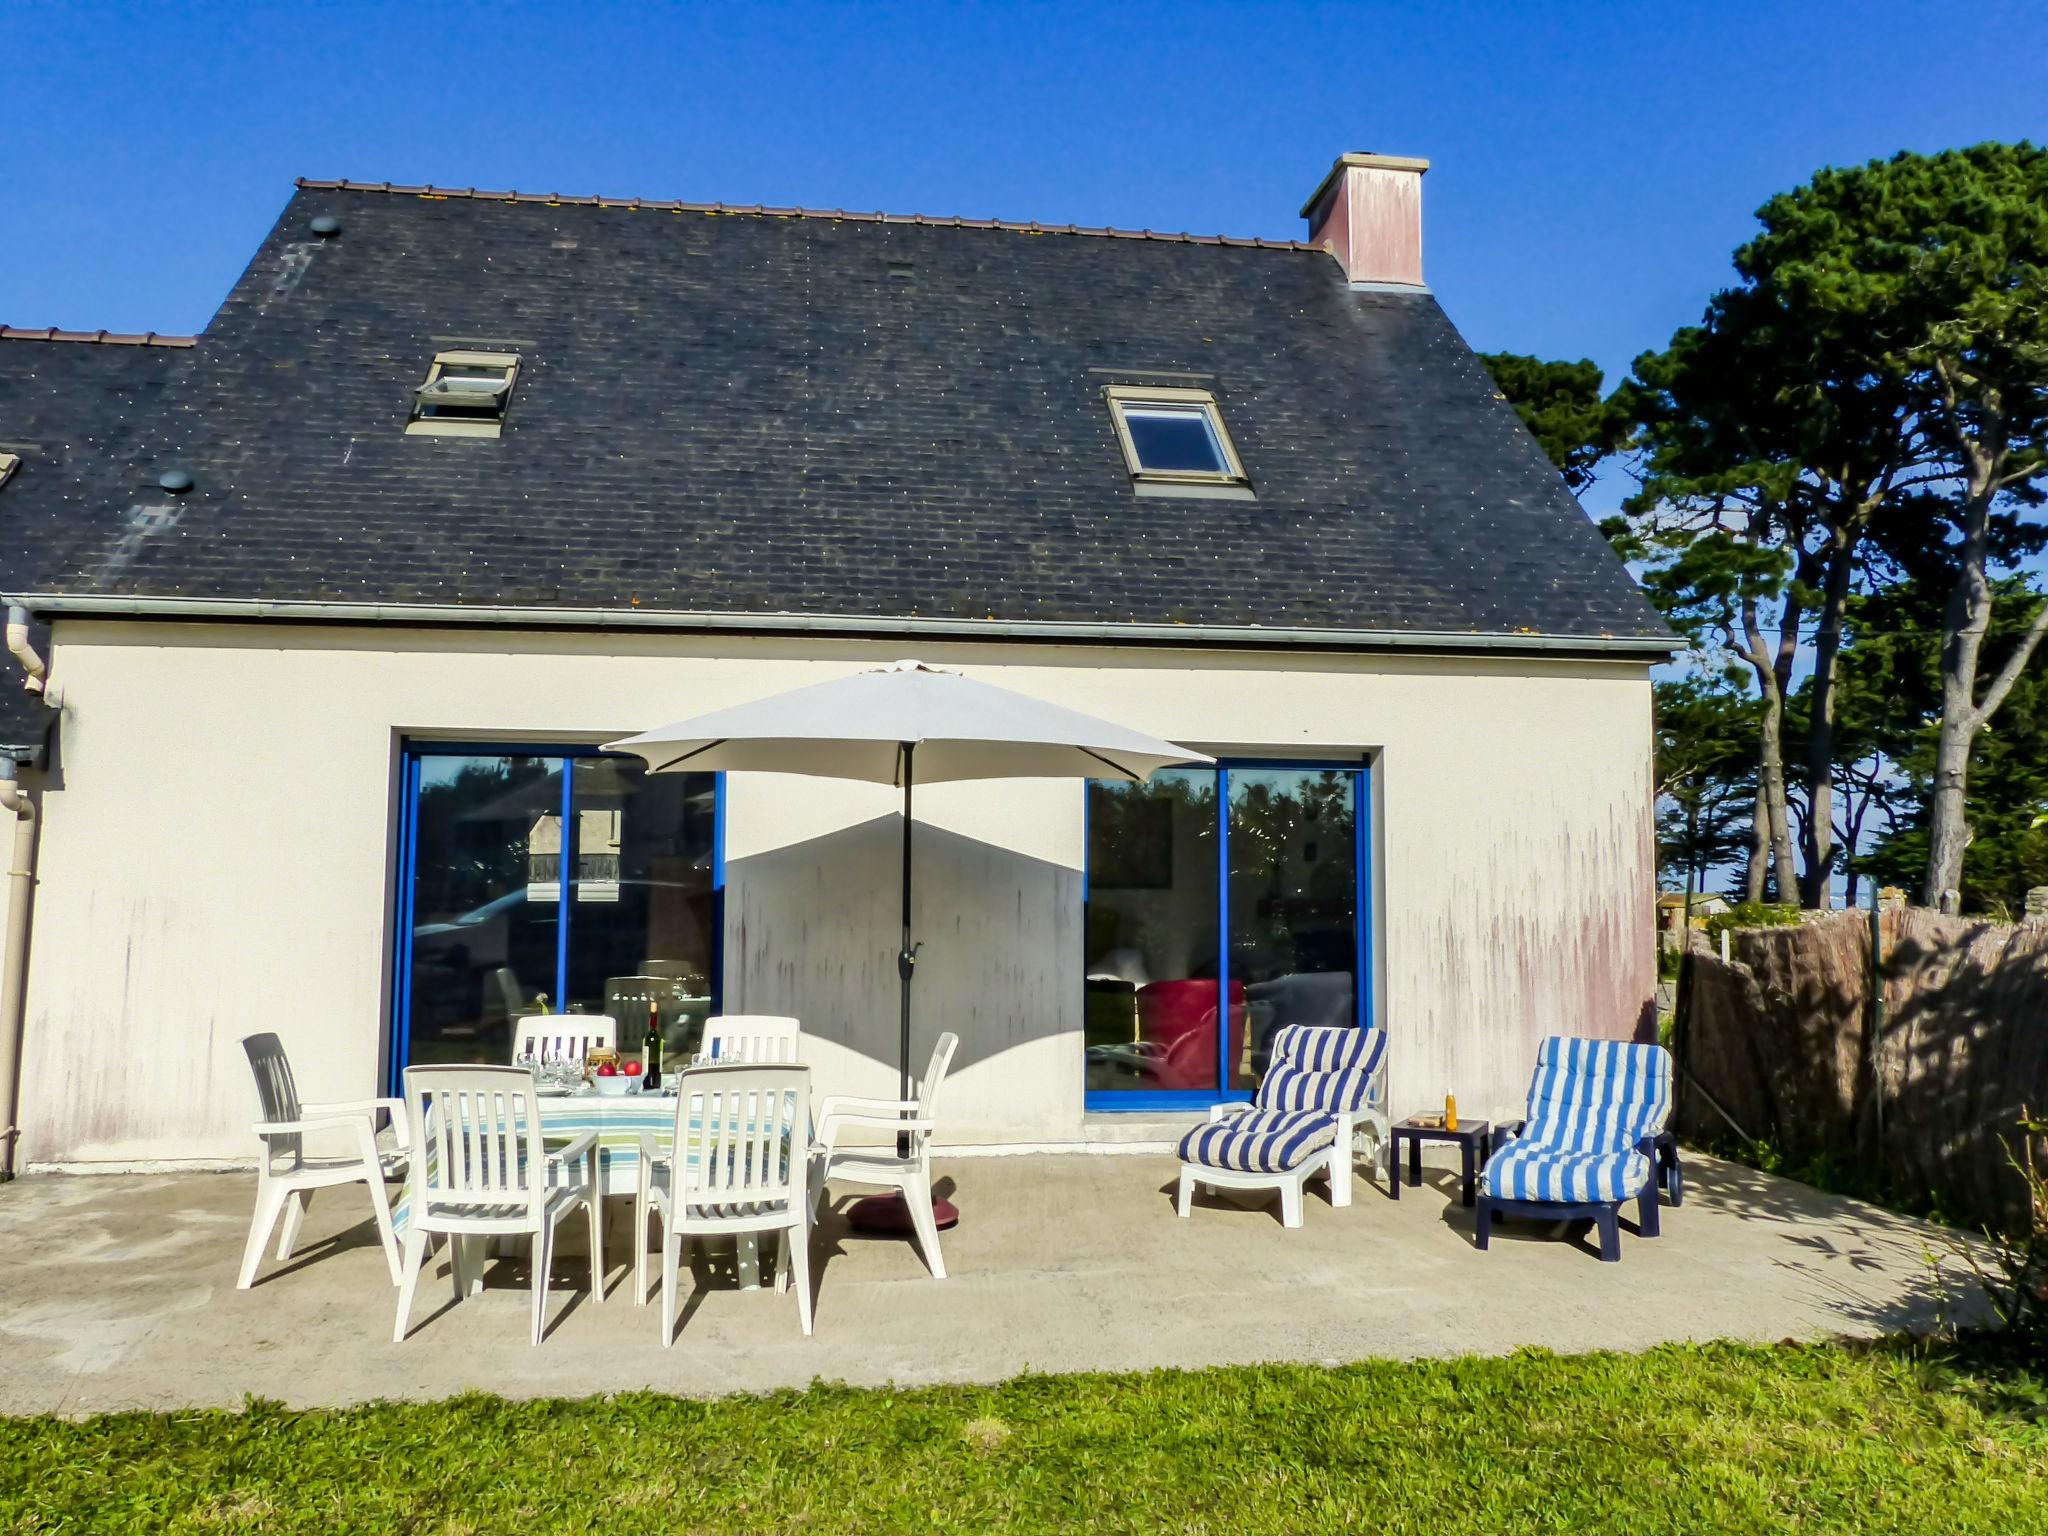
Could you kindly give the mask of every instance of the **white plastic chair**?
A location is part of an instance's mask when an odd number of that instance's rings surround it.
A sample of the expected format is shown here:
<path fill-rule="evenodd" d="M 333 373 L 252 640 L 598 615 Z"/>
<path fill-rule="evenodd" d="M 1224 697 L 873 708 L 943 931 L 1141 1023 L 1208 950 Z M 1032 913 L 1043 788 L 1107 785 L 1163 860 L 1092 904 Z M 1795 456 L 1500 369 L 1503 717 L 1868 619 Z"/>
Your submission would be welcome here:
<path fill-rule="evenodd" d="M 817 1132 L 819 1166 L 812 1180 L 821 1200 L 829 1179 L 897 1189 L 905 1202 L 932 1277 L 946 1279 L 933 1208 L 928 1148 L 935 1125 L 935 1102 L 958 1044 L 956 1033 L 940 1034 L 915 1099 L 902 1101 L 838 1096 L 828 1097 L 820 1102 Z M 843 1130 L 854 1127 L 890 1132 L 898 1138 L 894 1144 L 839 1147 L 836 1140 Z"/>
<path fill-rule="evenodd" d="M 801 1023 L 794 1017 L 758 1015 L 718 1015 L 707 1019 L 704 1032 L 702 1060 L 712 1064 L 797 1064 L 801 1054 Z"/>
<path fill-rule="evenodd" d="M 521 1017 L 514 1024 L 511 1061 L 516 1065 L 529 1056 L 582 1061 L 591 1049 L 617 1049 L 618 1021 L 607 1015 L 547 1014 Z"/>
<path fill-rule="evenodd" d="M 521 1235 L 532 1239 L 532 1343 L 541 1342 L 555 1230 L 564 1216 L 580 1208 L 589 1220 L 592 1300 L 601 1303 L 603 1235 L 596 1131 L 587 1131 L 560 1146 L 546 1147 L 530 1072 L 516 1067 L 434 1066 L 408 1068 L 405 1073 L 407 1115 L 420 1134 L 412 1165 L 402 1274 L 393 1339 L 404 1341 L 419 1275 L 432 1237 L 442 1236 L 450 1248 L 456 1299 L 481 1287 L 480 1273 L 473 1282 L 465 1248 L 470 1239 Z"/>
<path fill-rule="evenodd" d="M 288 1261 L 313 1190 L 360 1182 L 367 1187 L 393 1284 L 400 1280 L 399 1250 L 393 1230 L 385 1182 L 405 1177 L 407 1134 L 403 1101 L 386 1097 L 338 1103 L 304 1104 L 299 1099 L 288 1058 L 277 1034 L 264 1032 L 241 1040 L 255 1079 L 263 1120 L 252 1127 L 264 1147 L 258 1165 L 257 1198 L 237 1283 L 242 1290 L 252 1286 L 267 1240 L 282 1213 L 283 1227 L 275 1258 Z M 391 1114 L 395 1148 L 380 1147 L 376 1135 L 376 1117 L 381 1111 Z M 336 1149 L 324 1155 L 308 1155 L 305 1145 L 307 1137 L 325 1137 Z"/>
<path fill-rule="evenodd" d="M 798 1064 L 693 1066 L 679 1075 L 675 1135 L 665 1154 L 651 1131 L 640 1134 L 640 1192 L 636 1202 L 635 1303 L 646 1304 L 647 1222 L 657 1217 L 662 1223 L 661 1338 L 664 1348 L 674 1342 L 679 1271 L 684 1242 L 690 1236 L 778 1234 L 776 1289 L 796 1288 L 802 1333 L 813 1332 L 809 1249 L 814 1210 L 806 1182 L 810 1163 L 809 1069 Z"/>

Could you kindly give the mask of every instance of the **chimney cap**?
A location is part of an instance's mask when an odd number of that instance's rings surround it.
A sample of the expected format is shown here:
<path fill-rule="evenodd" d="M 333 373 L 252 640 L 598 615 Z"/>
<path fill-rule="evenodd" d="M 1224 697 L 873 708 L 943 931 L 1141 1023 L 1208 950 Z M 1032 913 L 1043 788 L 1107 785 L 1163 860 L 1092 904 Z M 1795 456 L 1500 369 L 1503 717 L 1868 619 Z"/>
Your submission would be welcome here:
<path fill-rule="evenodd" d="M 1329 193 L 1333 185 L 1347 169 L 1354 168 L 1412 172 L 1419 175 L 1427 172 L 1431 163 L 1425 158 L 1387 155 L 1365 152 L 1356 152 L 1340 155 L 1301 209 L 1300 217 L 1311 218 L 1316 208 Z"/>

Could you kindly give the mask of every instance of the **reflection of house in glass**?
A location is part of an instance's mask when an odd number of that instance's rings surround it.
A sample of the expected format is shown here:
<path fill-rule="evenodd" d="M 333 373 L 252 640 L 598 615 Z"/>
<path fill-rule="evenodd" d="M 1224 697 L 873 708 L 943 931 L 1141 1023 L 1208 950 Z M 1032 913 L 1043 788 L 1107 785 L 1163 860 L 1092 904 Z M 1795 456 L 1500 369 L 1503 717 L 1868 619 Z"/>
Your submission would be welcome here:
<path fill-rule="evenodd" d="M 622 814 L 619 809 L 585 809 L 577 812 L 573 879 L 576 902 L 616 902 L 619 898 L 619 884 Z M 562 858 L 562 818 L 557 811 L 538 815 L 528 832 L 528 900 L 538 902 L 559 902 Z"/>

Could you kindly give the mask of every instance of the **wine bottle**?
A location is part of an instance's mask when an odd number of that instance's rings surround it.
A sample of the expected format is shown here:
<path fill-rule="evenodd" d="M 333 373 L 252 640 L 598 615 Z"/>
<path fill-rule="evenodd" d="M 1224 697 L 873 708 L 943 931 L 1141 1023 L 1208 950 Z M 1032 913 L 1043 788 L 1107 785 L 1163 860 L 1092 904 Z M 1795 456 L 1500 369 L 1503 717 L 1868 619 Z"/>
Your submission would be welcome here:
<path fill-rule="evenodd" d="M 643 1091 L 658 1091 L 661 1086 L 661 1066 L 662 1042 L 657 1003 L 650 998 L 647 1028 L 643 1044 Z"/>

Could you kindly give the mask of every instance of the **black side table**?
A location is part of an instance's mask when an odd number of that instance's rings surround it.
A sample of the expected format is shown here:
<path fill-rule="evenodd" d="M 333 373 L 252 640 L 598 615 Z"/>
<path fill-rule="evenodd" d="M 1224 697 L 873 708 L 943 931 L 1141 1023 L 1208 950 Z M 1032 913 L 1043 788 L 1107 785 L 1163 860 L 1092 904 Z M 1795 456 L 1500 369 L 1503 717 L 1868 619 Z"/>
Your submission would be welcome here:
<path fill-rule="evenodd" d="M 1490 1122 L 1461 1118 L 1457 1129 L 1451 1130 L 1438 1125 L 1422 1125 L 1403 1121 L 1392 1126 L 1389 1162 L 1390 1190 L 1394 1199 L 1400 1198 L 1401 1182 L 1400 1164 L 1403 1140 L 1407 1142 L 1409 1163 L 1409 1183 L 1419 1186 L 1421 1182 L 1421 1148 L 1425 1141 L 1454 1142 L 1460 1146 L 1463 1172 L 1463 1204 L 1470 1208 L 1475 1202 L 1477 1171 L 1490 1153 Z"/>

